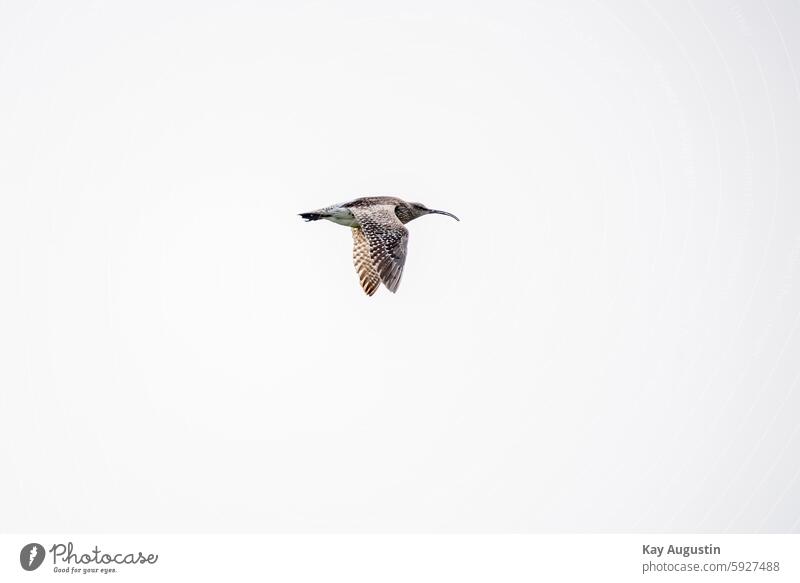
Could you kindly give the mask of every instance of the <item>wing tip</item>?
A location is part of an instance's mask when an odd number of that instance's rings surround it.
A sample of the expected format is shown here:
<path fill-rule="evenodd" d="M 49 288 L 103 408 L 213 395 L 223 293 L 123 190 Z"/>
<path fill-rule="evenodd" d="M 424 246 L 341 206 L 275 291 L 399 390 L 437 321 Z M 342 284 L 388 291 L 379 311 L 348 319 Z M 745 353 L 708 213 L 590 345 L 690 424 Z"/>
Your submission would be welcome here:
<path fill-rule="evenodd" d="M 381 285 L 378 283 L 372 286 L 371 282 L 365 282 L 361 281 L 361 287 L 365 294 L 370 297 L 374 295 L 377 291 L 380 286 Z"/>

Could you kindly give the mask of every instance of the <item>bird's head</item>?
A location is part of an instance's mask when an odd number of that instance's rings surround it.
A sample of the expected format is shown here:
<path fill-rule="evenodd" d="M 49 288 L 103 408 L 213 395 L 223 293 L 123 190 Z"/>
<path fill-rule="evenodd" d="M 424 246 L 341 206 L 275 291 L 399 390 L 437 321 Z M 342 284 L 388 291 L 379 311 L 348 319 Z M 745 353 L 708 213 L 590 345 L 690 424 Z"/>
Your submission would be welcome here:
<path fill-rule="evenodd" d="M 429 214 L 440 214 L 445 215 L 451 217 L 456 220 L 459 221 L 458 217 L 448 212 L 440 210 L 431 209 L 427 208 L 424 204 L 411 202 L 413 203 L 409 203 L 409 209 L 412 216 L 410 220 Z"/>

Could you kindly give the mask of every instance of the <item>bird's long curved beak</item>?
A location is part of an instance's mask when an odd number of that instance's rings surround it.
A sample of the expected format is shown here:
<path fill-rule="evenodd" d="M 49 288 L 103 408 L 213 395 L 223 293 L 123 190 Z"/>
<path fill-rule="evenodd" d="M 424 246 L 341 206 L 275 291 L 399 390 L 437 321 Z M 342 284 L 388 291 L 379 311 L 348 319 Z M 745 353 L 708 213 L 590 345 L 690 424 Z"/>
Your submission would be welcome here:
<path fill-rule="evenodd" d="M 430 212 L 432 214 L 440 214 L 448 216 L 460 222 L 460 219 L 451 213 L 444 211 L 431 209 Z"/>

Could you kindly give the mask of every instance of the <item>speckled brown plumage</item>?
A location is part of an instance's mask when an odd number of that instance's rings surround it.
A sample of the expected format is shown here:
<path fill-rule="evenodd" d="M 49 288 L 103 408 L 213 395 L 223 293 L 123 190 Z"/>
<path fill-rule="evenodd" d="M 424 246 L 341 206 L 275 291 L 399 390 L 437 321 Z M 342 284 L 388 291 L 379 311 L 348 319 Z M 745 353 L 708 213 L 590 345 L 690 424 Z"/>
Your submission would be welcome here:
<path fill-rule="evenodd" d="M 352 228 L 353 242 L 353 261 L 363 290 L 368 296 L 372 296 L 377 290 L 380 284 L 380 277 L 373 264 L 370 252 L 370 247 L 367 239 L 361 228 Z"/>
<path fill-rule="evenodd" d="M 408 231 L 395 213 L 395 207 L 387 204 L 376 204 L 366 207 L 355 206 L 350 209 L 360 225 L 360 229 L 363 233 L 369 245 L 370 254 L 374 268 L 379 274 L 381 282 L 393 293 L 397 291 L 402 275 L 407 253 Z"/>

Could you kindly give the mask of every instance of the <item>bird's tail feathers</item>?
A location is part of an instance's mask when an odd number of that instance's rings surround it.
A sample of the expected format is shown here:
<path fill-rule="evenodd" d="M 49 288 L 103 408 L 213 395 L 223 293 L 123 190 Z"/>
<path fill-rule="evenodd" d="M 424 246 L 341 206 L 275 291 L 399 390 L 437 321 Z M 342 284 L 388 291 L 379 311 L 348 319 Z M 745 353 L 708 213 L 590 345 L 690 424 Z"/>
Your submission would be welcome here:
<path fill-rule="evenodd" d="M 319 212 L 308 212 L 304 213 L 300 213 L 299 216 L 307 221 L 314 221 L 326 218 L 327 215 Z"/>

